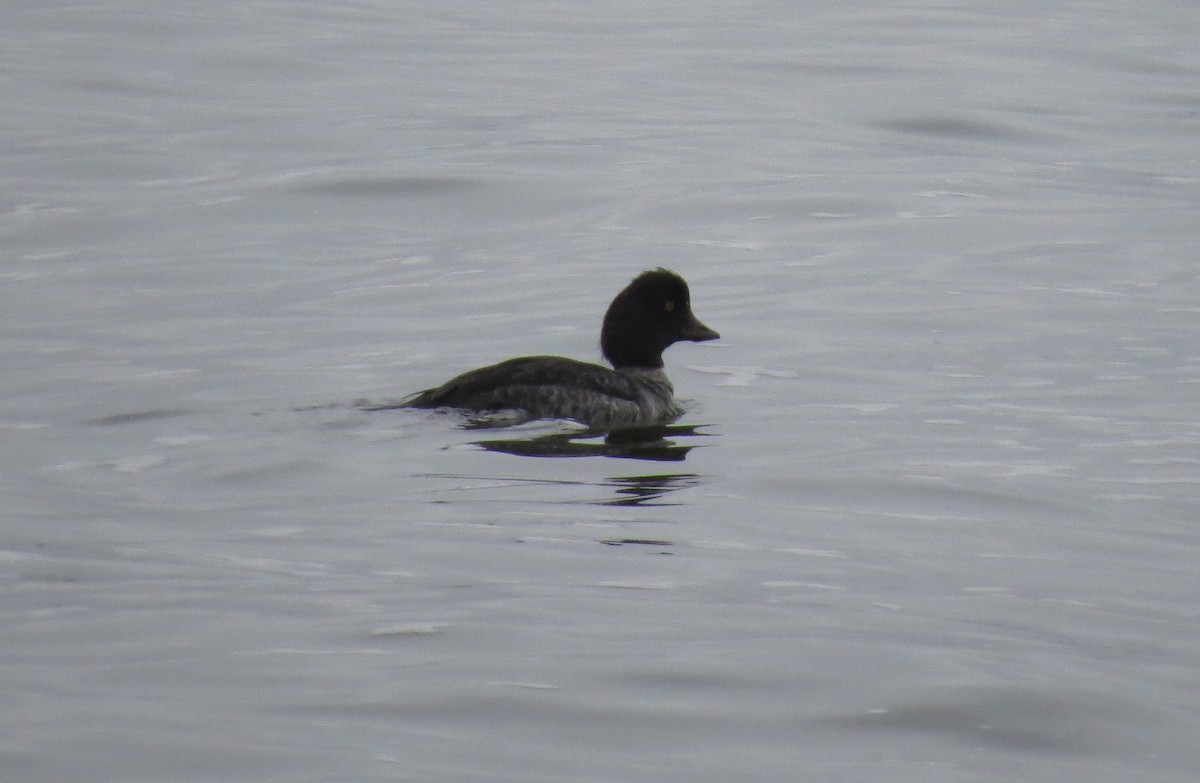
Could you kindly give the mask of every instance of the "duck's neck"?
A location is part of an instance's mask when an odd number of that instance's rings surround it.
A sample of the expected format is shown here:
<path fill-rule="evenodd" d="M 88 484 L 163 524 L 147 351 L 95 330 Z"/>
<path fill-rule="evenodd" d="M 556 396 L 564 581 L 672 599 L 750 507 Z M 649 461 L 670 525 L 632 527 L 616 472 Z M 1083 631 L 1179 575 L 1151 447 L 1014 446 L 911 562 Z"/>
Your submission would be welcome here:
<path fill-rule="evenodd" d="M 636 370 L 655 370 L 663 368 L 662 351 L 625 349 L 617 348 L 610 344 L 602 344 L 602 352 L 605 358 L 616 371 Z"/>

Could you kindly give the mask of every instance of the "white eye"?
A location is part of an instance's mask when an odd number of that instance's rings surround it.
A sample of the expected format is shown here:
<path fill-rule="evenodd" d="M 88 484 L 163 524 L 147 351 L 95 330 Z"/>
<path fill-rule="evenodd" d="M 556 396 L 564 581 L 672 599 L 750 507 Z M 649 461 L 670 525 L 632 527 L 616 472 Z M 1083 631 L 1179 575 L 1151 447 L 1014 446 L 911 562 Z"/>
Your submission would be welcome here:
<path fill-rule="evenodd" d="M 664 303 L 664 310 L 667 312 L 673 312 L 675 308 L 675 303 L 669 300 Z"/>

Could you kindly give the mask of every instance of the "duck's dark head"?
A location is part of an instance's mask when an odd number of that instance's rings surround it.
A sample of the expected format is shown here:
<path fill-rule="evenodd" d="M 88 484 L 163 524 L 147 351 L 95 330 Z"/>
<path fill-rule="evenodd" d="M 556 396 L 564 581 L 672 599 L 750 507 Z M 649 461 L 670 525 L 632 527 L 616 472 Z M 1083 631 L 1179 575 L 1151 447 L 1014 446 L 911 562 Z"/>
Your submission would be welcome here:
<path fill-rule="evenodd" d="M 604 356 L 616 368 L 662 368 L 662 351 L 677 341 L 706 341 L 720 338 L 719 334 L 699 321 L 691 311 L 689 289 L 683 278 L 674 272 L 660 268 L 642 273 L 614 298 L 604 318 L 601 336 L 601 345 Z"/>

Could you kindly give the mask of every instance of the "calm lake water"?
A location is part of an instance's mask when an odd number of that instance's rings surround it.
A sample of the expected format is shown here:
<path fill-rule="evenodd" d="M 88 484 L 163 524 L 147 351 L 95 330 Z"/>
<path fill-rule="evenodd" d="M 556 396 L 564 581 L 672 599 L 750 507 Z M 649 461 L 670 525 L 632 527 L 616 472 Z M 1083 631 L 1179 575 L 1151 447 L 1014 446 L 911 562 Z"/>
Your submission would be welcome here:
<path fill-rule="evenodd" d="M 885 781 L 1195 781 L 1200 767 L 1200 8 L 1193 2 L 629 2 L 44 2 L 1 8 L 0 393 L 0 779 L 17 782 L 176 781 Z M 696 313 L 724 339 L 667 351 L 667 368 L 690 411 L 652 444 L 607 443 L 560 421 L 481 431 L 439 412 L 362 410 L 507 356 L 546 352 L 596 361 L 599 321 L 612 295 L 641 270 L 662 265 L 688 277 Z"/>

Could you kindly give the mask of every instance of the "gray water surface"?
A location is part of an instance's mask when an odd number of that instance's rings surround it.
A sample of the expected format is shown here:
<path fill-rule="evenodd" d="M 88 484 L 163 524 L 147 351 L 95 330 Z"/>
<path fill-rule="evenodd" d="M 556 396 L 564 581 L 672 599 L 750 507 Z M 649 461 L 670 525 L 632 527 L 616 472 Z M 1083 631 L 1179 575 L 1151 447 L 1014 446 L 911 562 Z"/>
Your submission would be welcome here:
<path fill-rule="evenodd" d="M 0 10 L 0 247 L 0 777 L 7 781 L 998 781 L 1186 781 L 1200 773 L 1200 263 L 1200 8 L 1185 2 L 866 3 L 560 2 L 114 2 L 10 4 Z M 541 352 L 597 361 L 599 320 L 612 295 L 641 270 L 662 265 L 688 277 L 697 315 L 724 339 L 669 349 L 666 364 L 689 412 L 650 445 L 613 444 L 559 421 L 480 431 L 443 412 L 362 410 L 508 356 Z"/>

